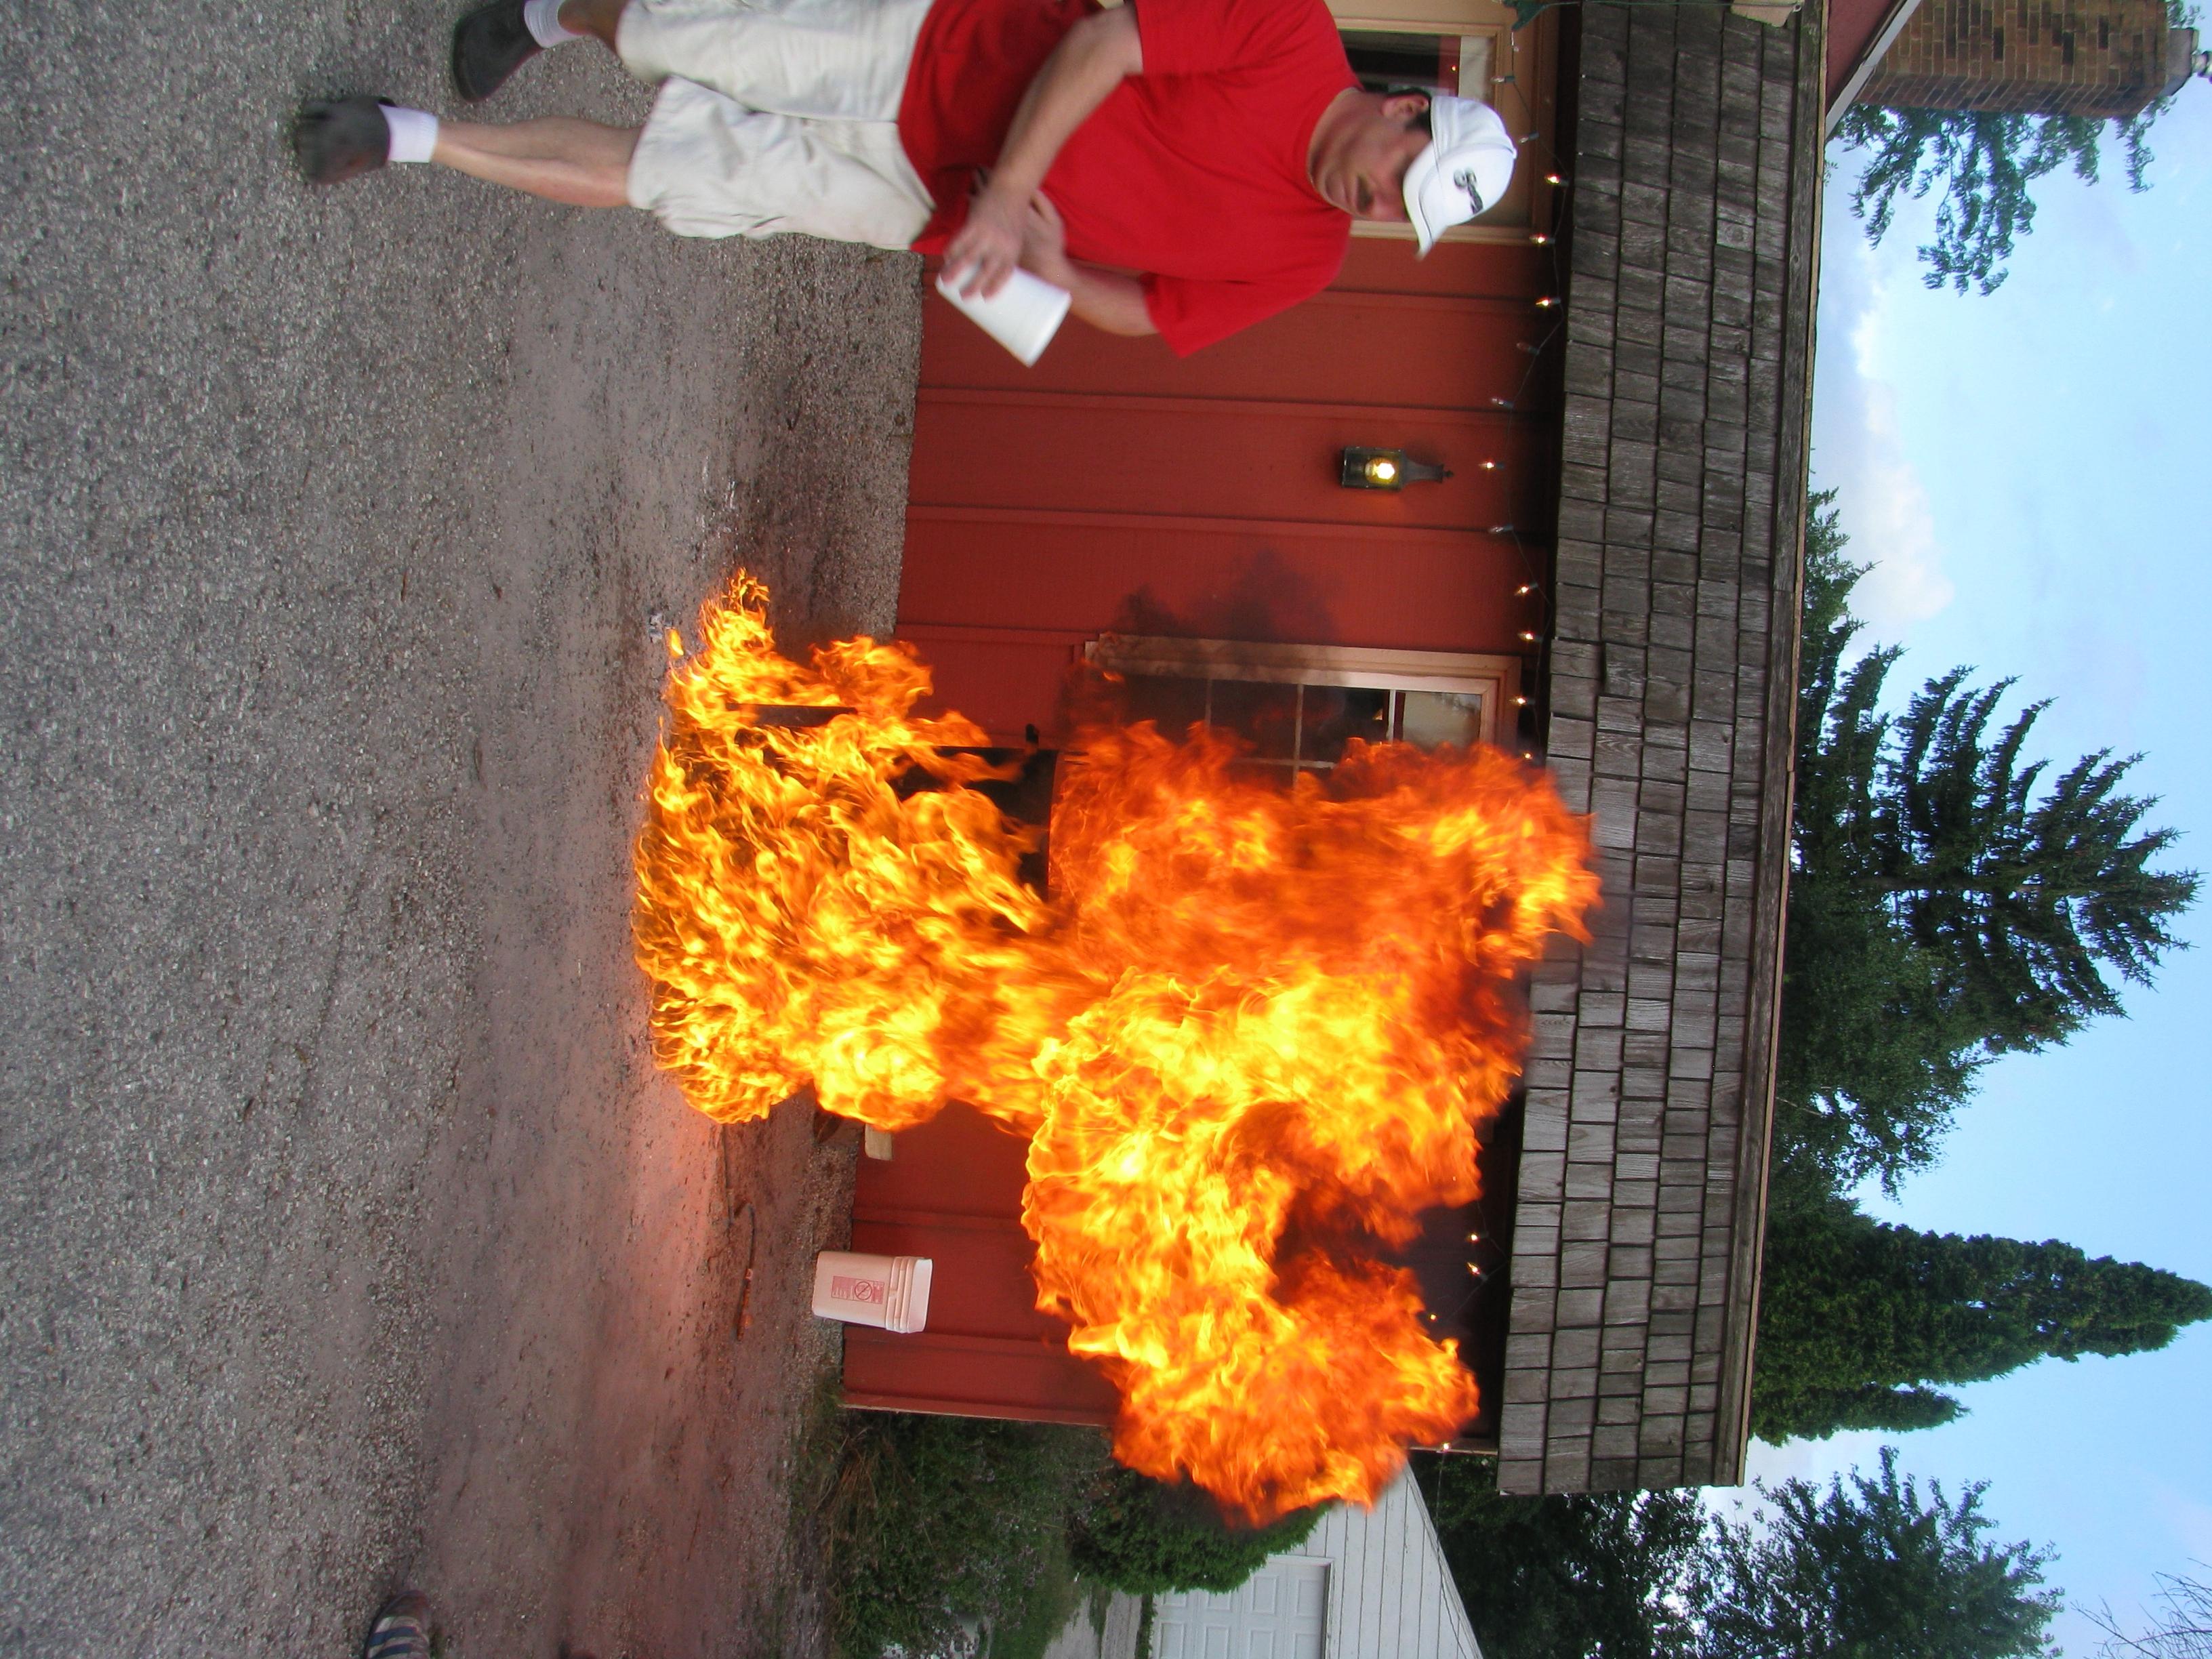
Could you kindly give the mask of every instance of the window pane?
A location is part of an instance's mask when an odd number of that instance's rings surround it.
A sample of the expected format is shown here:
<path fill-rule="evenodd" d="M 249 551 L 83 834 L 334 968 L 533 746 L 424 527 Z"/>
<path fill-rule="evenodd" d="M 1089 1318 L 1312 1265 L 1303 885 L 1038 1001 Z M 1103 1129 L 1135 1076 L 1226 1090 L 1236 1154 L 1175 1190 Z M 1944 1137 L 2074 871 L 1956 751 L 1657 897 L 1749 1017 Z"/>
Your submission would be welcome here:
<path fill-rule="evenodd" d="M 1344 46 L 1354 72 L 1366 90 L 1384 93 L 1411 88 L 1435 94 L 1455 94 L 1461 90 L 1461 41 L 1459 36 L 1368 30 L 1342 30 Z"/>
<path fill-rule="evenodd" d="M 1304 729 L 1300 747 L 1300 759 L 1308 762 L 1333 763 L 1341 758 L 1348 742 L 1354 738 L 1379 742 L 1388 738 L 1388 714 L 1391 694 L 1376 689 L 1308 686 L 1304 688 Z"/>
<path fill-rule="evenodd" d="M 1423 748 L 1448 744 L 1464 747 L 1481 738 L 1484 700 L 1480 693 L 1443 693 L 1410 691 L 1406 693 L 1401 735 L 1406 742 Z"/>
<path fill-rule="evenodd" d="M 1290 759 L 1297 722 L 1297 686 L 1285 684 L 1222 681 L 1213 683 L 1212 724 L 1245 737 L 1254 744 L 1255 755 L 1262 759 Z"/>
<path fill-rule="evenodd" d="M 1193 726 L 1203 722 L 1205 717 L 1206 682 L 1200 678 L 1131 676 L 1126 682 L 1125 705 L 1130 724 L 1152 720 L 1164 737 L 1180 742 Z"/>

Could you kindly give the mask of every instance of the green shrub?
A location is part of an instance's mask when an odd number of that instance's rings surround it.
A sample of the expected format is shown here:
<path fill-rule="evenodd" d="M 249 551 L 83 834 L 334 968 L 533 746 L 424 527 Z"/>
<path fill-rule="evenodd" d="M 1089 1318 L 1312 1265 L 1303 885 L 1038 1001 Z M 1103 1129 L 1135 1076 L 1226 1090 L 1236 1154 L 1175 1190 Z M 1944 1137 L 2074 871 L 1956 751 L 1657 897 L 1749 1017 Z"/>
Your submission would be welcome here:
<path fill-rule="evenodd" d="M 1226 1522 L 1212 1498 L 1191 1486 L 1168 1486 L 1118 1465 L 1109 1464 L 1094 1479 L 1068 1528 L 1075 1570 L 1082 1577 L 1141 1595 L 1192 1589 L 1228 1591 L 1243 1584 L 1272 1554 L 1294 1547 L 1311 1532 L 1322 1512 L 1318 1508 L 1299 1511 L 1257 1530 Z"/>
<path fill-rule="evenodd" d="M 1261 1530 L 1228 1524 L 1211 1498 L 1191 1486 L 1166 1486 L 1111 1462 L 1103 1436 L 1085 1429 L 888 1413 L 845 1412 L 831 1428 L 837 1463 L 825 1503 L 836 1634 L 843 1659 L 875 1659 L 891 1644 L 919 1655 L 942 1650 L 964 1619 L 985 1620 L 993 1631 L 988 1659 L 1036 1659 L 1077 1608 L 1083 1584 L 1146 1595 L 1176 1589 L 1233 1590 L 1273 1553 L 1295 1547 L 1312 1530 L 1321 1511 L 1307 1510 Z"/>
<path fill-rule="evenodd" d="M 986 1620 L 1001 1637 L 993 1645 L 1008 1659 L 1048 1639 L 1075 1605 L 1067 1545 L 1067 1515 L 1107 1457 L 1104 1437 L 1087 1430 L 896 1413 L 848 1413 L 842 1462 L 830 1503 L 830 1551 L 838 1645 L 848 1659 L 873 1659 L 893 1642 L 915 1653 L 939 1648 L 951 1638 L 963 1617 Z"/>

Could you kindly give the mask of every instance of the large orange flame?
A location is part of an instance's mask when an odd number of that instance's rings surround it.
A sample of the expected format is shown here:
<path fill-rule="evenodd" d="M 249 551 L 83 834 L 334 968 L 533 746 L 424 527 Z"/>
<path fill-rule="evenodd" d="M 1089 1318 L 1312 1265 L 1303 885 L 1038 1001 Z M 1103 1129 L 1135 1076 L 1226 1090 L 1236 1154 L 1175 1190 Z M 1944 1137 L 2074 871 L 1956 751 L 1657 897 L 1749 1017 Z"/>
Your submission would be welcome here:
<path fill-rule="evenodd" d="M 1035 894 L 1017 873 L 1035 838 L 970 786 L 993 775 L 969 721 L 916 718 L 927 672 L 902 649 L 860 639 L 823 648 L 805 669 L 775 653 L 761 587 L 744 578 L 674 672 L 638 859 L 637 953 L 654 984 L 654 1054 L 701 1109 L 726 1121 L 757 1116 L 810 1083 L 824 1109 L 896 1130 L 964 1099 L 1030 1138 L 1024 1224 L 1036 1244 L 1039 1304 L 1069 1322 L 1071 1349 L 1101 1366 L 1122 1394 L 1115 1454 L 1148 1474 L 1190 1478 L 1255 1522 L 1331 1497 L 1370 1501 L 1401 1466 L 1406 1445 L 1446 1437 L 1475 1413 L 1474 1382 L 1450 1344 L 1426 1335 L 1413 1275 L 1377 1258 L 1415 1236 L 1417 1211 L 1476 1196 L 1476 1127 L 1504 1102 L 1523 1042 L 1513 976 L 1595 900 L 1585 831 L 1542 778 L 1496 751 L 1357 745 L 1331 775 L 1280 787 L 1240 770 L 1234 741 L 1212 732 L 1172 744 L 1149 726 L 1087 732 L 1064 763 L 1051 825 L 1052 897 Z"/>

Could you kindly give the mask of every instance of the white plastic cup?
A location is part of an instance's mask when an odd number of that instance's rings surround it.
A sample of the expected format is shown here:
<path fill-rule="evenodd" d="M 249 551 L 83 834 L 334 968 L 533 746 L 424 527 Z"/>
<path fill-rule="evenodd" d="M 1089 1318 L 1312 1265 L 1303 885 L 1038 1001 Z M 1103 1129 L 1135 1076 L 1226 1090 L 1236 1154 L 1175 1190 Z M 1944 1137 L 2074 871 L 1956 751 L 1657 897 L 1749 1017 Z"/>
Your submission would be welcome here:
<path fill-rule="evenodd" d="M 902 1334 L 920 1333 L 926 1326 L 933 1267 L 933 1259 L 830 1251 L 817 1255 L 811 1306 L 815 1316 Z"/>
<path fill-rule="evenodd" d="M 1057 331 L 1073 302 L 1069 292 L 1018 267 L 994 296 L 966 297 L 958 291 L 972 268 L 940 272 L 937 291 L 1012 353 L 1024 367 L 1033 367 Z"/>

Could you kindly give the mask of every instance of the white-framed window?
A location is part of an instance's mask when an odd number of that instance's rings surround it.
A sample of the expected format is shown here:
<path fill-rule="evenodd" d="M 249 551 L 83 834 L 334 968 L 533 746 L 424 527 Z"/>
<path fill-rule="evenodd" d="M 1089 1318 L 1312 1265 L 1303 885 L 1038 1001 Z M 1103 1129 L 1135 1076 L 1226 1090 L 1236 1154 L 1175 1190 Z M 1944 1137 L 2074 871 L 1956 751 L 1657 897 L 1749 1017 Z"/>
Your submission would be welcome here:
<path fill-rule="evenodd" d="M 1518 658 L 1481 654 L 1109 635 L 1087 647 L 1091 662 L 1125 681 L 1125 718 L 1152 720 L 1165 735 L 1177 737 L 1200 724 L 1237 733 L 1252 745 L 1252 763 L 1290 771 L 1327 769 L 1340 759 L 1350 740 L 1401 741 L 1424 747 L 1510 742 L 1522 697 Z"/>

